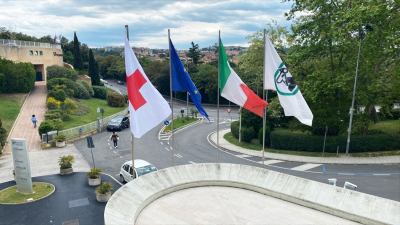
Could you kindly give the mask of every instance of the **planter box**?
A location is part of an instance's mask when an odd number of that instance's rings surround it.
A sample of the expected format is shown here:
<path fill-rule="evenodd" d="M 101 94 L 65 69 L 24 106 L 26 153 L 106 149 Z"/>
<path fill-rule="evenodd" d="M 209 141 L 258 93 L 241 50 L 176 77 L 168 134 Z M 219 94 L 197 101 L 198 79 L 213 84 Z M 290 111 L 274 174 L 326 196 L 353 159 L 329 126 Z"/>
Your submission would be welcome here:
<path fill-rule="evenodd" d="M 101 194 L 97 192 L 96 193 L 96 200 L 99 202 L 106 202 L 110 199 L 111 195 L 111 191 L 104 194 Z"/>
<path fill-rule="evenodd" d="M 88 180 L 89 187 L 90 186 L 97 186 L 101 184 L 101 177 L 99 176 L 100 177 L 96 178 L 93 179 L 89 177 Z"/>
<path fill-rule="evenodd" d="M 65 141 L 60 142 L 56 141 L 56 147 L 57 147 L 61 148 L 66 146 L 66 145 Z"/>
<path fill-rule="evenodd" d="M 73 172 L 73 168 L 69 168 L 63 169 L 60 168 L 60 175 L 66 175 L 74 173 Z"/>

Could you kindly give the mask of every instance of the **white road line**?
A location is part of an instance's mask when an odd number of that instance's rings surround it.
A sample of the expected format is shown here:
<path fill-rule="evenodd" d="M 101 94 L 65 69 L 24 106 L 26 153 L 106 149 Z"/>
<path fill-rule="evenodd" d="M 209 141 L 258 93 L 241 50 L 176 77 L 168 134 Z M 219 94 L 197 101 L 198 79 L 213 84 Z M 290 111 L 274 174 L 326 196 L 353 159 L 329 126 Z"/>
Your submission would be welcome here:
<path fill-rule="evenodd" d="M 163 145 L 163 142 L 160 142 L 161 145 Z"/>
<path fill-rule="evenodd" d="M 239 154 L 241 155 L 235 155 L 238 157 L 243 158 L 252 157 L 252 156 L 244 154 Z"/>
<path fill-rule="evenodd" d="M 167 151 L 169 151 L 171 150 L 167 147 L 163 148 Z"/>
<path fill-rule="evenodd" d="M 337 173 L 340 175 L 346 175 L 351 176 L 356 174 L 353 173 Z"/>
<path fill-rule="evenodd" d="M 173 150 L 173 148 L 174 147 L 170 146 L 170 150 Z"/>
<path fill-rule="evenodd" d="M 114 154 L 118 154 L 117 153 L 114 149 L 113 152 Z"/>
<path fill-rule="evenodd" d="M 167 144 L 170 145 L 170 142 L 168 140 Z"/>
<path fill-rule="evenodd" d="M 389 176 L 392 174 L 388 173 L 383 173 L 381 174 L 377 173 L 372 174 L 375 176 Z"/>
<path fill-rule="evenodd" d="M 321 164 L 317 164 L 307 163 L 296 167 L 290 168 L 293 170 L 300 171 L 304 171 L 309 170 L 316 167 L 323 165 Z"/>
<path fill-rule="evenodd" d="M 187 161 L 192 164 L 196 164 L 196 162 L 191 161 Z"/>
<path fill-rule="evenodd" d="M 259 161 L 258 163 L 266 165 L 270 165 L 282 162 L 284 161 L 278 160 L 265 160 L 263 164 L 263 161 Z"/>
<path fill-rule="evenodd" d="M 179 158 L 183 158 L 183 156 L 179 154 L 174 154 L 175 157 Z"/>

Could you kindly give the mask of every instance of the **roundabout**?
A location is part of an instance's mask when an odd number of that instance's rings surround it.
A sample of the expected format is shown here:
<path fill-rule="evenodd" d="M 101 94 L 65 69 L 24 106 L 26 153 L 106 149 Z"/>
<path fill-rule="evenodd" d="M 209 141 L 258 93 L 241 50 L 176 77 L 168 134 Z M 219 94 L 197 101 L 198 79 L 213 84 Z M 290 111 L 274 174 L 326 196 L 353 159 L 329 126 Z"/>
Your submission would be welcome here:
<path fill-rule="evenodd" d="M 32 194 L 28 194 L 20 193 L 16 190 L 16 186 L 14 185 L 0 190 L 0 204 L 22 204 L 36 201 L 40 200 L 49 196 L 55 192 L 55 187 L 53 184 L 44 182 L 34 182 L 32 185 L 33 189 L 33 193 Z"/>

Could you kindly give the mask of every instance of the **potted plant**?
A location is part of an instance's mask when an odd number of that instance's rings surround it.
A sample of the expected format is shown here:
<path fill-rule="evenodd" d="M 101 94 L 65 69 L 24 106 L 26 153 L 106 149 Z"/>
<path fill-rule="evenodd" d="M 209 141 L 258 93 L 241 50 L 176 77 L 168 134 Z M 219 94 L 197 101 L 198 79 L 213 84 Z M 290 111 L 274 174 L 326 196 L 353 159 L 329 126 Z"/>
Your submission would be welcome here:
<path fill-rule="evenodd" d="M 59 148 L 64 147 L 65 147 L 66 143 L 65 144 L 66 138 L 64 135 L 58 135 L 55 137 L 56 143 L 56 147 L 61 147 Z"/>
<path fill-rule="evenodd" d="M 74 156 L 70 155 L 65 155 L 60 157 L 58 162 L 60 167 L 60 175 L 65 175 L 73 173 L 72 163 L 74 162 Z"/>
<path fill-rule="evenodd" d="M 87 173 L 88 178 L 88 182 L 89 186 L 96 186 L 100 184 L 101 183 L 101 179 L 100 172 L 101 174 L 101 169 L 97 168 L 91 168 L 90 172 Z"/>
<path fill-rule="evenodd" d="M 99 202 L 107 202 L 110 198 L 111 196 L 112 184 L 108 182 L 102 182 L 96 189 L 96 200 Z"/>

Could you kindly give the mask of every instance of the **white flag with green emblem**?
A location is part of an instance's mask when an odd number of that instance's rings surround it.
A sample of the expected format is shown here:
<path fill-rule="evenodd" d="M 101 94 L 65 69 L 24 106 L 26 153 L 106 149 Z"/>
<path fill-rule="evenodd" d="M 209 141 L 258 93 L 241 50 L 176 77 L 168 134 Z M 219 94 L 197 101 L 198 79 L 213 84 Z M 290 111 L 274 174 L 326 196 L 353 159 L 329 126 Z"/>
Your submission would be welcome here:
<path fill-rule="evenodd" d="M 297 118 L 300 122 L 306 125 L 310 126 L 312 125 L 313 115 L 305 100 L 302 95 L 300 90 L 296 83 L 278 54 L 269 38 L 266 36 L 265 51 L 265 70 L 264 89 L 268 90 L 272 90 L 276 91 L 281 105 L 284 110 L 285 116 L 293 116 Z"/>

